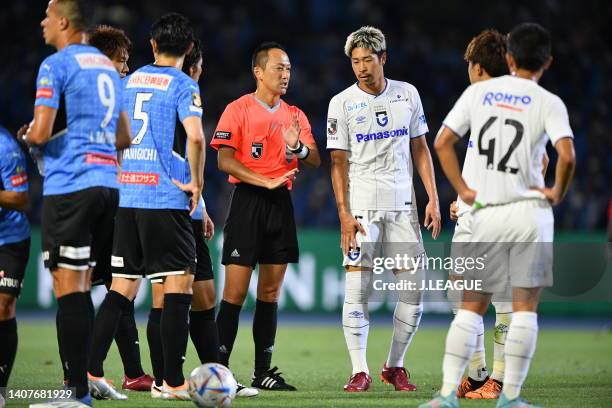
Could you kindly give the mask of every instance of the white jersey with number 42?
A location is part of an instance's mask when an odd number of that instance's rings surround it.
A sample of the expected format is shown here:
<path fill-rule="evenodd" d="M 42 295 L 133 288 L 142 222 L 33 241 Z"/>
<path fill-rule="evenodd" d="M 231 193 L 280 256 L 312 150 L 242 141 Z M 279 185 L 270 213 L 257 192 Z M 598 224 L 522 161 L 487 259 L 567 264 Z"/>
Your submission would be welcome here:
<path fill-rule="evenodd" d="M 471 129 L 471 134 L 464 163 L 463 176 L 469 187 L 477 191 L 476 201 L 483 205 L 510 203 L 530 198 L 544 198 L 543 194 L 531 188 L 536 187 L 545 187 L 542 172 L 542 159 L 548 139 L 554 144 L 560 139 L 573 136 L 566 107 L 560 98 L 540 86 L 534 81 L 507 75 L 473 84 L 465 90 L 443 122 L 445 126 L 462 138 Z"/>
<path fill-rule="evenodd" d="M 414 86 L 408 83 L 386 79 L 386 87 L 380 95 L 372 95 L 362 90 L 355 84 L 333 97 L 330 101 L 327 122 L 327 149 L 333 150 L 338 149 L 348 151 L 349 173 L 349 206 L 351 210 L 383 210 L 398 211 L 409 210 L 413 208 L 412 164 L 410 150 L 410 142 L 412 138 L 421 136 L 429 131 L 418 92 Z"/>

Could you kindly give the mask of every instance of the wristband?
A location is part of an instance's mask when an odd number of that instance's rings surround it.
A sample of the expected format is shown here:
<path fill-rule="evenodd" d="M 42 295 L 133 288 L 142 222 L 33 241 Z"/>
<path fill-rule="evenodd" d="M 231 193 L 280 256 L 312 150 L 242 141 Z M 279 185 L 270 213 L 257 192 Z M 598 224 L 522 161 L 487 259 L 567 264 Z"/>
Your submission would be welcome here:
<path fill-rule="evenodd" d="M 288 150 L 295 155 L 298 159 L 302 160 L 306 158 L 309 155 L 310 151 L 308 147 L 303 144 L 303 142 L 299 141 L 298 140 L 298 144 L 297 148 L 293 149 L 286 145 L 287 150 Z"/>

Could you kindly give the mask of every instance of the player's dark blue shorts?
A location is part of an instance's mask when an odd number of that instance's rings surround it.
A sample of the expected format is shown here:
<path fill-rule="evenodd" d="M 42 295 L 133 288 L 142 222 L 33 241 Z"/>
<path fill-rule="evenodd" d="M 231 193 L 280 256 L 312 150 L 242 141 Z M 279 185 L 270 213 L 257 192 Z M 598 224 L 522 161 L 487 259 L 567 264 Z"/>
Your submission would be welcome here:
<path fill-rule="evenodd" d="M 22 288 L 24 277 L 29 255 L 30 245 L 30 239 L 28 238 L 25 240 L 0 246 L 0 293 L 9 294 L 18 297 Z"/>
<path fill-rule="evenodd" d="M 133 278 L 146 277 L 150 279 L 157 279 L 175 275 L 181 275 L 186 272 L 194 274 L 196 270 L 196 250 L 192 223 L 188 211 L 172 209 L 150 209 L 126 208 L 120 207 L 117 212 L 111 261 L 113 277 Z"/>
<path fill-rule="evenodd" d="M 222 261 L 224 265 L 235 264 L 255 267 L 256 264 L 277 264 L 298 263 L 299 253 L 293 206 L 289 190 L 284 187 L 272 190 L 243 183 L 238 183 L 232 193 L 230 206 L 224 229 L 224 239 Z"/>
<path fill-rule="evenodd" d="M 119 193 L 117 189 L 102 187 L 93 187 L 66 194 L 43 196 L 42 221 L 42 233 L 43 255 L 45 266 L 50 269 L 61 268 L 82 271 L 94 268 L 94 274 L 101 279 L 110 280 L 110 259 L 113 237 L 114 222 L 119 200 Z"/>

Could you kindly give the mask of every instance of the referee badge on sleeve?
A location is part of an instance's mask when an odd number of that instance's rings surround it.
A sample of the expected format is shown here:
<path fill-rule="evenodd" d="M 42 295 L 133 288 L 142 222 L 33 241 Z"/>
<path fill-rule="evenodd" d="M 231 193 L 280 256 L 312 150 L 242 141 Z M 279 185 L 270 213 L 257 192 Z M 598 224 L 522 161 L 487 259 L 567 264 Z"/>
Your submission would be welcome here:
<path fill-rule="evenodd" d="M 258 160 L 262 157 L 263 151 L 263 143 L 253 142 L 252 144 L 251 153 L 253 158 L 257 160 Z"/>

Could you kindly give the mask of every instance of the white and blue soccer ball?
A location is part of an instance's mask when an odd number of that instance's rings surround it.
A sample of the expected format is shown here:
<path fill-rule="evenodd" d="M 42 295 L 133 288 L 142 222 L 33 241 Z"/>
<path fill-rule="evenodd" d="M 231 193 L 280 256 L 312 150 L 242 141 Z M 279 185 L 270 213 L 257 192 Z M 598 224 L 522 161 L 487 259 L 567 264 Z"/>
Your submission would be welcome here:
<path fill-rule="evenodd" d="M 229 369 L 221 364 L 213 363 L 207 363 L 193 370 L 188 381 L 190 396 L 195 405 L 202 408 L 225 407 L 229 407 L 235 397 L 237 388 L 237 383 Z"/>

